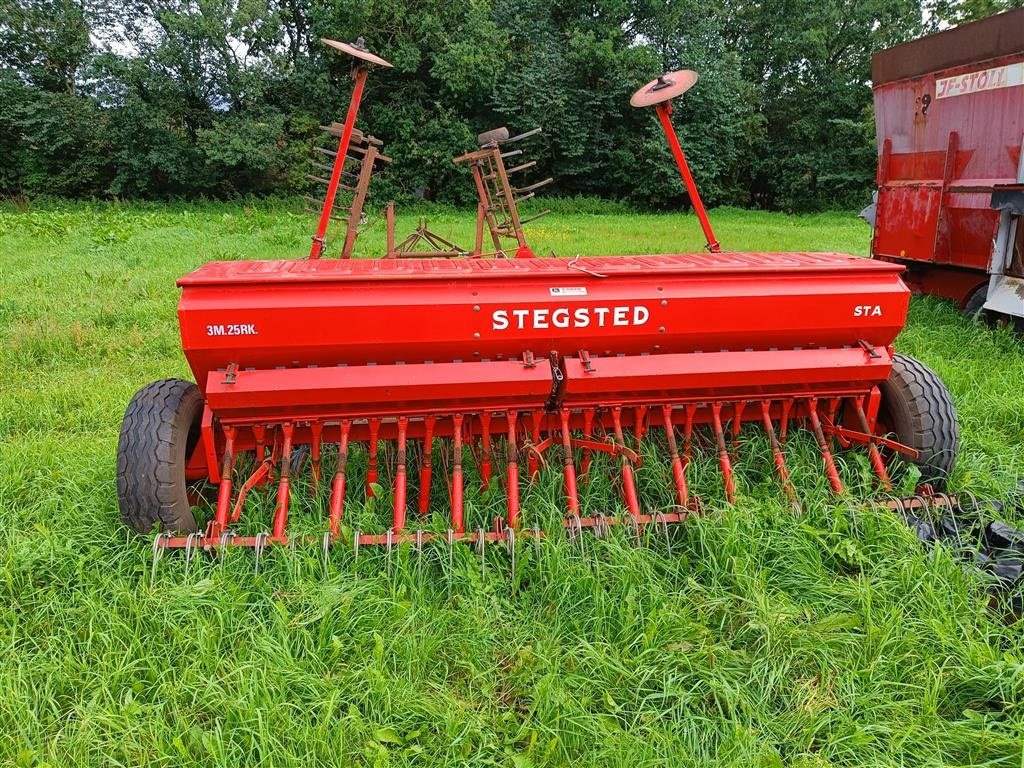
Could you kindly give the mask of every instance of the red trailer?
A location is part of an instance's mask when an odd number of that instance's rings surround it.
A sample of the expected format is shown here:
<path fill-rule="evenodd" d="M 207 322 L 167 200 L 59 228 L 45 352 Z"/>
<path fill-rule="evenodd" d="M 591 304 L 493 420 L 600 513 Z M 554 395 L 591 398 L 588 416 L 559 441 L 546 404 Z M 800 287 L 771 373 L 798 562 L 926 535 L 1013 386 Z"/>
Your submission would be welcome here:
<path fill-rule="evenodd" d="M 871 63 L 879 154 L 877 201 L 867 218 L 873 224 L 872 255 L 878 259 L 906 265 L 905 280 L 913 290 L 949 298 L 970 314 L 983 309 L 989 316 L 1024 323 L 1024 227 L 1017 224 L 1024 211 L 1024 8 L 928 36 L 875 54 Z"/>

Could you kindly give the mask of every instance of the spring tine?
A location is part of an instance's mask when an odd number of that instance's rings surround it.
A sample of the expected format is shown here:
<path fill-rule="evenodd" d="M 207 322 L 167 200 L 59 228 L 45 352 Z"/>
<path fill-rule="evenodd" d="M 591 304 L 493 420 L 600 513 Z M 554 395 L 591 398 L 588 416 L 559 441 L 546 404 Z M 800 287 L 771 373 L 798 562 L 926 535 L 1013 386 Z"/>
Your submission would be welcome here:
<path fill-rule="evenodd" d="M 515 546 L 515 531 L 510 527 L 505 529 L 506 541 L 511 563 L 510 566 L 510 581 L 513 587 L 515 587 L 516 573 Z"/>
<path fill-rule="evenodd" d="M 490 412 L 483 412 L 480 414 L 481 428 L 481 441 L 482 449 L 480 467 L 480 471 L 482 490 L 486 491 L 489 486 L 492 473 L 491 450 L 491 437 L 490 432 L 491 416 Z"/>
<path fill-rule="evenodd" d="M 321 544 L 322 558 L 322 562 L 325 579 L 328 575 L 329 561 L 329 552 L 332 542 L 332 536 L 331 531 L 325 531 L 323 535 Z"/>
<path fill-rule="evenodd" d="M 579 546 L 580 552 L 583 553 L 582 530 L 582 524 L 580 516 L 577 514 L 573 514 L 569 516 L 569 521 L 568 534 L 571 541 Z"/>
<path fill-rule="evenodd" d="M 235 533 L 229 531 L 225 531 L 220 534 L 218 541 L 218 548 L 219 566 L 223 571 L 226 559 L 226 553 L 229 541 L 235 537 Z"/>
<path fill-rule="evenodd" d="M 336 472 L 333 480 L 329 510 L 329 530 L 332 537 L 338 537 L 343 513 L 344 496 L 346 483 L 346 472 L 348 456 L 348 446 L 351 423 L 348 419 L 341 420 Z"/>
<path fill-rule="evenodd" d="M 679 453 L 672 417 L 672 405 L 663 405 L 662 410 L 665 433 L 667 438 L 673 476 L 676 488 L 679 504 L 685 514 L 689 504 L 688 488 L 682 463 Z"/>
<path fill-rule="evenodd" d="M 481 558 L 481 574 L 482 578 L 486 576 L 486 546 L 485 531 L 483 527 L 477 529 L 476 543 L 477 547 L 477 551 Z"/>
<path fill-rule="evenodd" d="M 254 571 L 257 576 L 260 571 L 261 558 L 270 534 L 264 531 L 257 534 L 254 545 L 255 559 Z"/>
<path fill-rule="evenodd" d="M 358 562 L 361 540 L 361 532 L 358 528 L 354 532 L 353 546 L 354 564 Z"/>
<path fill-rule="evenodd" d="M 366 495 L 368 499 L 374 496 L 373 485 L 377 483 L 378 477 L 379 431 L 381 421 L 378 419 L 370 419 L 368 423 L 369 429 L 368 464 L 366 478 Z"/>
<path fill-rule="evenodd" d="M 672 551 L 667 519 L 663 512 L 658 512 L 656 518 L 662 529 L 665 539 L 667 548 L 667 552 L 670 557 L 672 556 Z"/>
<path fill-rule="evenodd" d="M 165 553 L 169 539 L 171 538 L 170 533 L 159 533 L 154 538 L 152 549 L 152 564 L 150 578 L 150 589 L 154 587 L 158 563 Z"/>
<path fill-rule="evenodd" d="M 463 510 L 463 474 L 462 461 L 463 445 L 462 441 L 463 421 L 463 414 L 455 414 L 453 418 L 453 462 L 451 495 L 452 509 L 452 525 L 455 531 L 460 534 L 464 531 Z"/>
<path fill-rule="evenodd" d="M 535 523 L 533 527 L 533 533 L 535 545 L 535 559 L 539 562 L 541 550 L 540 548 L 541 532 L 539 524 Z"/>
<path fill-rule="evenodd" d="M 220 485 L 218 491 L 218 497 L 214 521 L 211 532 L 217 534 L 226 529 L 232 492 L 232 480 L 235 458 L 234 444 L 235 438 L 235 428 L 230 426 L 224 426 L 225 443 Z"/>
<path fill-rule="evenodd" d="M 436 420 L 435 416 L 429 416 L 424 419 L 423 455 L 420 473 L 420 480 L 418 509 L 420 517 L 426 517 L 429 512 L 430 489 L 432 477 L 432 456 L 433 436 Z"/>
<path fill-rule="evenodd" d="M 641 536 L 639 522 L 634 516 L 627 516 L 626 520 L 630 527 L 633 534 L 634 542 L 634 546 L 638 548 L 641 546 Z"/>
<path fill-rule="evenodd" d="M 826 472 L 831 486 L 835 493 L 842 494 L 844 490 L 832 455 L 822 429 L 817 409 L 818 399 L 812 396 L 808 399 L 809 411 L 809 417 L 818 446 L 825 465 Z"/>
<path fill-rule="evenodd" d="M 392 558 L 393 538 L 394 530 L 390 527 L 386 532 L 386 572 L 388 577 L 390 578 L 392 574 Z"/>
<path fill-rule="evenodd" d="M 593 424 L 595 416 L 595 408 L 587 408 L 583 410 L 584 420 L 584 438 L 591 439 L 593 435 Z M 590 474 L 589 474 L 592 461 L 592 451 L 588 448 L 584 448 L 582 454 L 581 471 L 584 477 L 589 480 Z"/>
<path fill-rule="evenodd" d="M 562 445 L 563 449 L 564 471 L 564 482 L 570 514 L 578 515 L 579 507 L 576 472 L 575 470 L 569 425 L 569 410 L 564 408 L 560 412 Z"/>
<path fill-rule="evenodd" d="M 623 487 L 623 492 L 628 511 L 635 516 L 639 515 L 639 504 L 632 464 L 623 452 L 620 456 L 620 468 Z M 625 447 L 621 418 L 622 407 L 616 406 L 612 409 L 613 425 L 616 443 L 621 448 Z"/>
<path fill-rule="evenodd" d="M 869 460 L 884 490 L 891 491 L 893 487 L 885 465 L 877 446 L 873 441 L 868 441 Z M 853 399 L 855 410 L 861 430 L 870 436 L 871 432 L 863 405 L 864 397 L 860 396 Z"/>
<path fill-rule="evenodd" d="M 199 534 L 189 534 L 185 539 L 185 581 L 188 582 L 188 571 L 191 570 L 191 562 L 196 553 L 196 541 L 199 537 Z"/>
<path fill-rule="evenodd" d="M 397 421 L 397 464 L 395 482 L 393 512 L 393 530 L 400 533 L 405 528 L 406 512 L 407 470 L 407 440 L 408 418 L 402 415 Z"/>
<path fill-rule="evenodd" d="M 508 428 L 507 445 L 507 525 L 510 529 L 518 527 L 519 509 L 519 498 L 518 451 L 516 439 L 516 421 L 517 415 L 513 412 L 506 412 Z"/>
<path fill-rule="evenodd" d="M 276 539 L 283 536 L 286 528 L 290 496 L 290 477 L 292 450 L 293 425 L 285 422 L 282 426 L 284 438 L 281 461 L 281 466 L 276 508 L 273 526 L 273 534 Z"/>
<path fill-rule="evenodd" d="M 761 404 L 763 423 L 769 438 L 777 473 L 784 491 L 798 513 L 800 510 L 799 501 L 791 481 L 779 440 L 776 434 L 770 414 L 770 400 L 762 400 Z"/>
<path fill-rule="evenodd" d="M 319 493 L 321 477 L 321 438 L 323 426 L 322 422 L 314 421 L 310 426 L 312 441 L 310 450 L 312 491 L 314 498 L 319 497 Z"/>
<path fill-rule="evenodd" d="M 720 467 L 723 475 L 727 500 L 731 504 L 735 504 L 735 485 L 729 453 L 726 444 L 721 419 L 721 403 L 716 402 L 711 405 L 712 411 L 714 432 L 718 450 Z"/>

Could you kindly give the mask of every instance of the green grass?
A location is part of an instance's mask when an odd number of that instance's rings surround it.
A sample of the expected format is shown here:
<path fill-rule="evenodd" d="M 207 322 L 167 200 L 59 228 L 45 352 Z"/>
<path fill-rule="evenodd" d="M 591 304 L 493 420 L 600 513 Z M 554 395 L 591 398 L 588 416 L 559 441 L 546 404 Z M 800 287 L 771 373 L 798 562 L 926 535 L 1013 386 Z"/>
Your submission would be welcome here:
<path fill-rule="evenodd" d="M 739 500 L 635 550 L 619 532 L 604 542 L 587 537 L 584 555 L 559 537 L 518 550 L 514 585 L 507 553 L 489 551 L 484 576 L 475 553 L 429 548 L 420 567 L 410 550 L 397 551 L 389 577 L 383 553 L 336 551 L 325 575 L 316 550 L 271 552 L 255 576 L 252 553 L 232 552 L 222 570 L 215 560 L 199 560 L 186 578 L 181 557 L 166 559 L 151 590 L 149 541 L 128 535 L 116 518 L 114 456 L 121 413 L 135 389 L 156 378 L 189 375 L 177 339 L 175 278 L 209 259 L 300 257 L 309 243 L 310 218 L 281 205 L 59 206 L 0 214 L 0 765 L 237 765 L 778 766 L 1023 765 L 1024 761 L 1024 635 L 987 607 L 983 584 L 944 549 L 924 551 L 895 515 L 837 503 L 826 494 L 810 443 L 797 440 L 790 460 L 809 507 L 803 518 L 790 515 L 772 478 L 763 438 L 745 434 Z M 950 385 L 960 414 L 964 444 L 953 486 L 986 495 L 1006 493 L 1024 473 L 1024 349 L 1006 332 L 974 327 L 943 302 L 915 299 L 899 348 L 933 366 Z M 702 244 L 692 216 L 574 215 L 563 211 L 530 228 L 535 249 L 560 255 L 697 250 Z M 713 214 L 721 241 L 731 248 L 867 251 L 868 229 L 851 215 L 786 216 L 719 209 Z M 550 470 L 523 496 L 527 516 L 549 519 L 558 513 L 558 471 Z M 430 228 L 465 244 L 472 238 L 471 214 L 431 213 Z M 646 493 L 667 487 L 664 467 L 648 461 L 639 478 Z M 856 496 L 868 491 L 864 464 L 850 457 L 843 468 Z M 317 503 L 300 502 L 295 525 L 321 530 Z M 596 481 L 586 500 L 595 509 L 615 503 L 609 483 Z M 482 522 L 496 500 L 474 490 L 470 515 Z M 384 232 L 378 222 L 359 243 L 364 255 L 380 250 Z M 698 484 L 714 491 L 714 463 L 705 457 L 695 469 Z M 382 511 L 353 503 L 354 521 L 379 522 Z M 398 232 L 414 228 L 416 216 L 403 216 Z"/>

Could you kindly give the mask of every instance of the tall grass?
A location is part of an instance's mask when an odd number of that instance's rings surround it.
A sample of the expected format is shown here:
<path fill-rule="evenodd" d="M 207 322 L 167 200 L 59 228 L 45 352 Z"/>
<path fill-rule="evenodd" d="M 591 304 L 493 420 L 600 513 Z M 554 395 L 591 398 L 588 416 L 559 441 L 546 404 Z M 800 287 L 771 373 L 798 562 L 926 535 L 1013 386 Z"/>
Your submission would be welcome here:
<path fill-rule="evenodd" d="M 118 521 L 113 483 L 117 431 L 124 406 L 137 388 L 155 378 L 189 374 L 177 339 L 174 278 L 210 259 L 297 257 L 309 243 L 310 218 L 283 207 L 58 205 L 0 214 L 0 763 L 14 765 L 306 765 L 699 766 L 1021 765 L 1024 760 L 1024 638 L 986 606 L 984 585 L 944 548 L 925 551 L 895 515 L 829 497 L 810 442 L 792 445 L 791 466 L 806 503 L 803 517 L 791 515 L 771 476 L 765 441 L 753 432 L 743 434 L 739 500 L 672 530 L 668 540 L 652 529 L 639 549 L 624 531 L 578 546 L 559 536 L 517 547 L 514 575 L 509 553 L 493 546 L 483 562 L 467 547 L 428 546 L 421 558 L 409 547 L 393 553 L 335 550 L 325 571 L 318 548 L 268 552 L 255 575 L 252 552 L 198 560 L 186 575 L 183 558 L 166 558 L 151 589 L 148 541 L 127 534 Z M 963 451 L 952 485 L 986 495 L 1005 493 L 1024 472 L 1024 349 L 1006 332 L 974 327 L 943 302 L 916 299 L 899 347 L 937 369 L 953 391 L 963 428 Z M 530 230 L 538 253 L 588 253 L 697 250 L 701 244 L 693 217 L 558 213 Z M 851 216 L 786 217 L 721 209 L 714 215 L 720 239 L 731 248 L 867 251 L 867 228 Z M 558 472 L 548 471 L 523 495 L 527 519 L 554 520 L 561 506 Z M 462 243 L 472 238 L 472 216 L 443 211 L 430 215 L 431 228 Z M 611 484 L 596 481 L 585 490 L 588 509 L 616 509 Z M 294 522 L 312 532 L 323 529 L 317 501 L 299 501 Z M 638 476 L 645 493 L 668 487 L 664 467 L 651 460 Z M 350 523 L 379 526 L 384 510 L 354 499 Z M 856 498 L 868 491 L 864 465 L 850 457 L 843 470 Z M 497 501 L 471 485 L 470 516 L 481 525 Z M 712 463 L 694 468 L 701 491 L 714 496 L 718 481 Z M 364 255 L 381 248 L 384 231 L 377 225 L 359 243 Z M 399 232 L 413 229 L 415 216 L 399 217 Z"/>

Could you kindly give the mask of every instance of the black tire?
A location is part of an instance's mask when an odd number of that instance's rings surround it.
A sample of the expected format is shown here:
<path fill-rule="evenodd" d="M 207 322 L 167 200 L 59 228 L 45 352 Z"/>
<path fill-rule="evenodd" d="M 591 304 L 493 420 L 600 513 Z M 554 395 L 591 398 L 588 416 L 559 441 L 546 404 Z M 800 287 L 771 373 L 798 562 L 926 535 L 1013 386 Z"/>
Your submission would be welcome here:
<path fill-rule="evenodd" d="M 988 285 L 987 283 L 978 287 L 971 293 L 962 310 L 963 315 L 972 320 L 977 318 L 991 325 L 991 320 L 983 310 L 984 305 L 987 299 Z"/>
<path fill-rule="evenodd" d="M 175 533 L 193 533 L 198 528 L 190 505 L 186 486 L 185 469 L 189 456 L 199 443 L 203 398 L 197 386 L 190 382 L 172 378 L 151 383 L 137 392 L 128 405 L 121 427 L 117 457 L 117 493 L 121 519 L 128 526 L 141 533 L 149 533 L 155 529 Z"/>
<path fill-rule="evenodd" d="M 936 491 L 942 491 L 955 465 L 959 448 L 959 427 L 956 412 L 949 392 L 940 378 L 929 368 L 910 356 L 896 355 L 889 379 L 880 386 L 881 396 L 880 420 L 884 428 L 891 431 L 897 441 L 920 452 L 919 458 L 914 462 L 921 470 L 921 483 L 930 483 Z"/>

